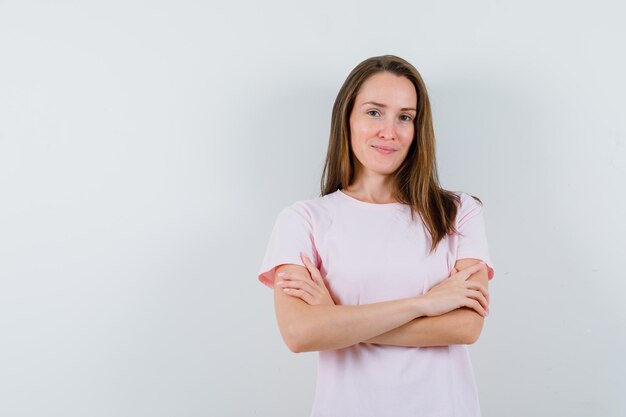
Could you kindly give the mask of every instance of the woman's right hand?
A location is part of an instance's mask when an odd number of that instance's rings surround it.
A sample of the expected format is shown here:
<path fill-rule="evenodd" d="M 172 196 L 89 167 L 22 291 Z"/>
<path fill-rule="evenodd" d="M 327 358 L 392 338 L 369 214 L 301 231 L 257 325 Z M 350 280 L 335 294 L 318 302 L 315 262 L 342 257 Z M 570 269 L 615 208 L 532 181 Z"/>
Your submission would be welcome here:
<path fill-rule="evenodd" d="M 486 264 L 481 262 L 456 272 L 453 268 L 453 274 L 432 288 L 427 292 L 417 298 L 421 299 L 424 310 L 425 316 L 438 316 L 461 307 L 468 307 L 473 309 L 484 317 L 487 315 L 489 294 L 487 288 L 478 282 L 467 280 L 471 275 L 481 270 L 486 268 Z"/>

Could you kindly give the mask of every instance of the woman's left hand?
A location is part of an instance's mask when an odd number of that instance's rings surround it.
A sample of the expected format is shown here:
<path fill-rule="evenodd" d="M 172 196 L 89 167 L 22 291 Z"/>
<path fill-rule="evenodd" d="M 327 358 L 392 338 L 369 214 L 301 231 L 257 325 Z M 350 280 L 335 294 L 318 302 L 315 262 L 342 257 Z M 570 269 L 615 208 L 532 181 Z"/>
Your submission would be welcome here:
<path fill-rule="evenodd" d="M 283 273 L 284 275 L 279 274 L 276 284 L 282 287 L 286 294 L 296 297 L 301 299 L 310 305 L 336 305 L 326 286 L 320 272 L 305 254 L 301 251 L 300 256 L 303 262 L 310 274 L 311 278 L 292 273 Z"/>

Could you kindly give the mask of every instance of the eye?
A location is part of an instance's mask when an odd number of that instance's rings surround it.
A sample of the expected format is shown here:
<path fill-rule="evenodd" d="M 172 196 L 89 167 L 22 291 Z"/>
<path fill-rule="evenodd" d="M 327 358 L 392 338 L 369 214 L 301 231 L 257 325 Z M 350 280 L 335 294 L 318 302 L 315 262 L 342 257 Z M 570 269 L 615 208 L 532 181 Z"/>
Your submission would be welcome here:
<path fill-rule="evenodd" d="M 366 113 L 369 115 L 374 116 L 376 116 L 371 113 L 375 113 L 379 114 L 380 113 L 376 110 L 370 110 Z"/>
<path fill-rule="evenodd" d="M 403 118 L 402 120 L 407 122 L 412 120 L 412 117 L 409 115 L 402 115 L 401 118 Z"/>

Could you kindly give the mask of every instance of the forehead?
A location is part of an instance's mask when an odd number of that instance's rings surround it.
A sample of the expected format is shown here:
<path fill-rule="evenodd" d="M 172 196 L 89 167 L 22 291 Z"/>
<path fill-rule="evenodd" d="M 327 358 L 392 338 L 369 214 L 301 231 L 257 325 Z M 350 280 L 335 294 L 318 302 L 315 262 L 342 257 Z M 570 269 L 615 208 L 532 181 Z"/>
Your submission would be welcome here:
<path fill-rule="evenodd" d="M 404 108 L 405 107 L 415 107 L 417 100 L 417 96 L 415 88 L 413 84 L 408 78 L 387 72 L 381 72 L 373 75 L 366 79 L 361 86 L 358 92 L 355 100 L 357 105 L 363 103 L 371 101 L 380 103 L 392 107 Z"/>

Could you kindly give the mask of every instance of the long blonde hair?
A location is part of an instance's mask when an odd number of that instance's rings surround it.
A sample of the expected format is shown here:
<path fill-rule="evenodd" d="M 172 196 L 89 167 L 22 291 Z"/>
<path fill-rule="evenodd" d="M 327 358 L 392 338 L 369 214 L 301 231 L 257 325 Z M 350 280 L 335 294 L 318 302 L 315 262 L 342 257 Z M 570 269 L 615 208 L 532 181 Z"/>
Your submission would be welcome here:
<path fill-rule="evenodd" d="M 439 242 L 448 234 L 457 232 L 454 227 L 454 221 L 460 201 L 459 195 L 441 188 L 438 178 L 435 151 L 435 138 L 430 104 L 425 84 L 416 68 L 403 59 L 393 55 L 386 55 L 368 58 L 356 66 L 348 76 L 339 91 L 333 106 L 329 142 L 321 182 L 321 196 L 349 187 L 354 179 L 355 172 L 353 155 L 350 144 L 350 131 L 349 120 L 356 97 L 364 81 L 373 75 L 382 72 L 388 72 L 405 77 L 414 85 L 417 95 L 417 116 L 414 120 L 415 136 L 405 159 L 399 168 L 392 174 L 394 187 L 392 194 L 397 201 L 411 206 L 411 217 L 414 221 L 414 213 L 418 213 L 431 237 L 431 253 L 435 250 Z"/>

